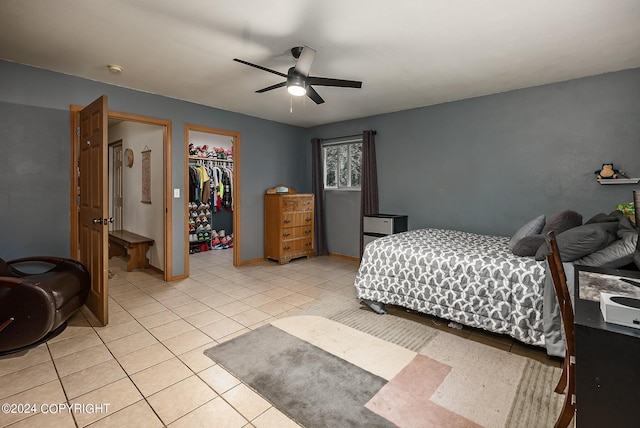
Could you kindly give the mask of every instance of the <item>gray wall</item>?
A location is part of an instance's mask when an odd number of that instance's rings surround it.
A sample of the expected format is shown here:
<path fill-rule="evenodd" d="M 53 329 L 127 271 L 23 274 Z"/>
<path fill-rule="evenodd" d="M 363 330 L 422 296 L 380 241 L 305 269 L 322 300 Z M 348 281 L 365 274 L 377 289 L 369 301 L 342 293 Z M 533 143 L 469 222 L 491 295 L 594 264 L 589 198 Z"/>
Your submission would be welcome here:
<path fill-rule="evenodd" d="M 0 257 L 9 258 L 34 254 L 69 255 L 68 189 L 69 185 L 69 104 L 83 105 L 106 93 L 111 110 L 172 120 L 173 129 L 172 185 L 184 194 L 183 123 L 191 123 L 241 132 L 241 262 L 263 257 L 263 190 L 283 182 L 302 192 L 311 191 L 310 137 L 329 138 L 360 133 L 363 129 L 376 129 L 381 212 L 409 215 L 409 228 L 442 227 L 509 236 L 523 223 L 539 213 L 552 214 L 568 207 L 577 210 L 587 217 L 597 212 L 613 210 L 616 203 L 631 201 L 632 190 L 640 185 L 603 186 L 596 183 L 593 172 L 607 161 L 635 176 L 640 176 L 640 69 L 619 72 L 433 106 L 304 129 L 8 62 L 0 61 L 0 198 Z M 328 229 L 352 231 L 359 223 L 358 192 L 334 198 L 335 212 L 328 215 Z M 180 274 L 183 264 L 183 199 L 173 200 L 173 273 Z M 357 246 L 351 233 L 339 233 L 329 241 L 331 251 L 357 257 Z M 41 173 L 37 177 L 28 175 L 31 170 Z"/>
<path fill-rule="evenodd" d="M 286 183 L 300 191 L 310 191 L 305 164 L 299 161 L 305 158 L 306 136 L 303 129 L 182 101 L 0 60 L 0 101 L 2 109 L 0 117 L 0 159 L 2 218 L 0 225 L 0 257 L 9 258 L 38 254 L 69 256 L 69 104 L 86 105 L 102 94 L 109 96 L 109 110 L 172 120 L 172 188 L 181 188 L 181 195 L 185 195 L 184 182 L 184 123 L 190 123 L 240 132 L 241 178 L 241 261 L 263 258 L 263 196 L 265 189 L 280 183 Z M 175 276 L 183 273 L 184 257 L 183 226 L 184 222 L 183 199 L 173 199 L 173 267 Z M 38 172 L 38 176 L 25 178 L 26 174 Z"/>
<path fill-rule="evenodd" d="M 69 255 L 69 116 L 69 112 L 46 108 L 25 106 L 0 102 L 0 257 L 6 259 L 30 255 Z"/>
<path fill-rule="evenodd" d="M 308 130 L 308 137 L 329 138 L 355 134 L 367 129 L 377 130 L 376 143 L 381 213 L 408 214 L 410 229 L 425 227 L 451 228 L 480 233 L 509 236 L 527 220 L 541 213 L 549 215 L 568 208 L 578 211 L 586 218 L 598 212 L 611 212 L 617 203 L 632 202 L 632 190 L 640 185 L 601 185 L 596 182 L 594 171 L 607 161 L 636 177 L 640 177 L 640 68 L 438 105 L 316 127 Z M 353 199 L 351 214 L 342 209 L 329 211 L 327 222 L 337 228 L 339 223 L 358 224 L 359 206 Z M 358 247 L 352 242 L 335 242 L 340 236 L 331 238 L 329 250 Z M 307 165 L 311 162 L 310 150 L 307 150 Z"/>

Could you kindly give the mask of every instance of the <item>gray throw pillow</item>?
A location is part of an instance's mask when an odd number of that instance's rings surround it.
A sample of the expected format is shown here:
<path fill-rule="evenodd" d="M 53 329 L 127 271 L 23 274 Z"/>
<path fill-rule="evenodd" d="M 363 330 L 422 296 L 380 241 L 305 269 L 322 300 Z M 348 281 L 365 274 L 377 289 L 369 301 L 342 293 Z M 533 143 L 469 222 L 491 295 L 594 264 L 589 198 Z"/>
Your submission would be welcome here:
<path fill-rule="evenodd" d="M 540 234 L 545 224 L 546 216 L 543 214 L 529 221 L 518 229 L 515 233 L 510 240 L 508 245 L 509 249 L 513 251 L 517 243 L 523 238 L 528 236 Z"/>
<path fill-rule="evenodd" d="M 614 269 L 619 268 L 634 262 L 634 255 L 638 242 L 638 232 L 625 230 L 622 234 L 619 229 L 618 234 L 623 236 L 604 248 L 579 259 L 574 262 L 575 264 L 589 266 L 610 268 Z"/>
<path fill-rule="evenodd" d="M 617 232 L 618 224 L 614 222 L 607 222 L 603 223 L 595 223 L 572 228 L 561 233 L 556 236 L 556 240 L 562 261 L 569 262 L 576 260 L 604 248 L 617 239 Z M 540 261 L 545 260 L 548 251 L 546 243 L 536 251 L 535 259 Z"/>
<path fill-rule="evenodd" d="M 582 215 L 572 210 L 566 210 L 556 214 L 549 219 L 548 220 L 540 233 L 546 236 L 549 231 L 554 231 L 557 237 L 561 233 L 569 229 L 582 225 Z"/>
<path fill-rule="evenodd" d="M 600 213 L 595 215 L 585 222 L 584 224 L 598 223 L 607 222 L 616 222 L 620 219 L 616 216 L 609 214 L 604 213 Z"/>
<path fill-rule="evenodd" d="M 637 230 L 634 224 L 632 223 L 630 218 L 626 216 L 622 216 L 619 220 L 619 224 L 618 233 L 619 237 L 622 238 L 621 234 L 630 231 L 636 232 L 637 234 Z"/>
<path fill-rule="evenodd" d="M 544 244 L 546 247 L 545 241 L 545 237 L 540 234 L 526 236 L 518 241 L 512 250 L 513 254 L 519 256 L 524 257 L 528 257 L 536 255 L 537 250 Z"/>

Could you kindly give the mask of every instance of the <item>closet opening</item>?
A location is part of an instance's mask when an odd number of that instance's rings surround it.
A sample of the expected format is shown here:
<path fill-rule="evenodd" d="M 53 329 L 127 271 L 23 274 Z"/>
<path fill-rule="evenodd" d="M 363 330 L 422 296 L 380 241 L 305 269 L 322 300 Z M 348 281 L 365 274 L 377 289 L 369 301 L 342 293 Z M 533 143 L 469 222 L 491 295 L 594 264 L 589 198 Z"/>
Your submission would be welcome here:
<path fill-rule="evenodd" d="M 197 262 L 199 266 L 232 264 L 237 266 L 239 253 L 238 246 L 239 191 L 237 176 L 239 134 L 235 132 L 189 124 L 185 126 L 185 146 L 187 157 L 185 195 L 185 233 L 186 237 L 185 248 L 185 271 L 188 275 L 190 265 Z"/>

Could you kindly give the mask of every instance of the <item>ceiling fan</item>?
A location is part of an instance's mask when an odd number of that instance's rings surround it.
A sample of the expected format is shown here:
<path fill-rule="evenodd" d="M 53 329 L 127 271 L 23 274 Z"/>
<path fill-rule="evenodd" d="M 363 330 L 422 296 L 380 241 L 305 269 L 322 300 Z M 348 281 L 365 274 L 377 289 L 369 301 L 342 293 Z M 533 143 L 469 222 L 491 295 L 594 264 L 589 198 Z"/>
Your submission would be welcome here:
<path fill-rule="evenodd" d="M 358 81 L 310 76 L 309 73 L 312 63 L 316 54 L 315 50 L 307 46 L 299 46 L 291 49 L 291 53 L 297 60 L 296 65 L 290 68 L 286 74 L 258 65 L 236 58 L 233 60 L 240 63 L 265 71 L 278 75 L 287 79 L 286 81 L 255 91 L 261 93 L 286 86 L 289 93 L 295 96 L 304 96 L 305 94 L 317 104 L 322 104 L 324 101 L 311 85 L 322 86 L 328 86 L 354 88 L 362 88 L 362 82 Z"/>

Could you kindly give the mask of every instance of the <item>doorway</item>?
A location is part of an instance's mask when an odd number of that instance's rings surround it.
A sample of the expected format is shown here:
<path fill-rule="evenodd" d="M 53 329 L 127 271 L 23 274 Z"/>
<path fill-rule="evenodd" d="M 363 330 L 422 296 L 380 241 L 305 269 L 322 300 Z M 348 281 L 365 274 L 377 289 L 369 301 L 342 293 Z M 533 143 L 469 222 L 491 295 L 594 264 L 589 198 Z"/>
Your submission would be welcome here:
<path fill-rule="evenodd" d="M 109 216 L 114 220 L 109 225 L 109 232 L 125 231 L 153 240 L 153 245 L 149 246 L 148 257 L 150 268 L 161 272 L 165 271 L 164 244 L 164 209 L 163 196 L 165 192 L 163 184 L 163 127 L 158 125 L 110 118 L 108 130 L 109 150 Z"/>
<path fill-rule="evenodd" d="M 239 262 L 239 237 L 240 233 L 239 214 L 239 153 L 240 135 L 236 132 L 190 124 L 185 124 L 185 194 L 185 266 L 185 273 L 189 274 L 189 256 L 202 252 L 215 251 L 212 255 L 232 260 L 233 265 L 237 266 Z M 228 252 L 232 252 L 232 257 L 227 257 Z"/>
<path fill-rule="evenodd" d="M 170 180 L 171 162 L 171 121 L 167 120 L 119 112 L 108 111 L 109 124 L 127 122 L 134 126 L 138 124 L 147 125 L 159 129 L 162 143 L 155 151 L 155 155 L 160 155 L 159 160 L 151 163 L 151 168 L 162 172 L 160 182 L 154 182 L 151 186 L 162 190 L 158 199 L 150 201 L 161 207 L 161 240 L 163 241 L 161 255 L 163 270 L 163 277 L 166 282 L 174 279 L 172 265 L 172 239 L 171 235 L 172 223 L 171 184 Z M 79 137 L 75 131 L 79 125 L 79 114 L 83 106 L 72 105 L 70 108 L 72 129 L 70 151 L 71 158 L 70 181 L 71 185 L 70 192 L 71 207 L 70 214 L 70 253 L 73 258 L 80 259 L 78 207 L 79 196 L 77 184 L 80 176 L 78 160 L 79 152 Z M 134 165 L 141 162 L 142 154 L 139 152 L 134 155 Z M 114 137 L 110 137 L 108 141 L 113 141 Z"/>

